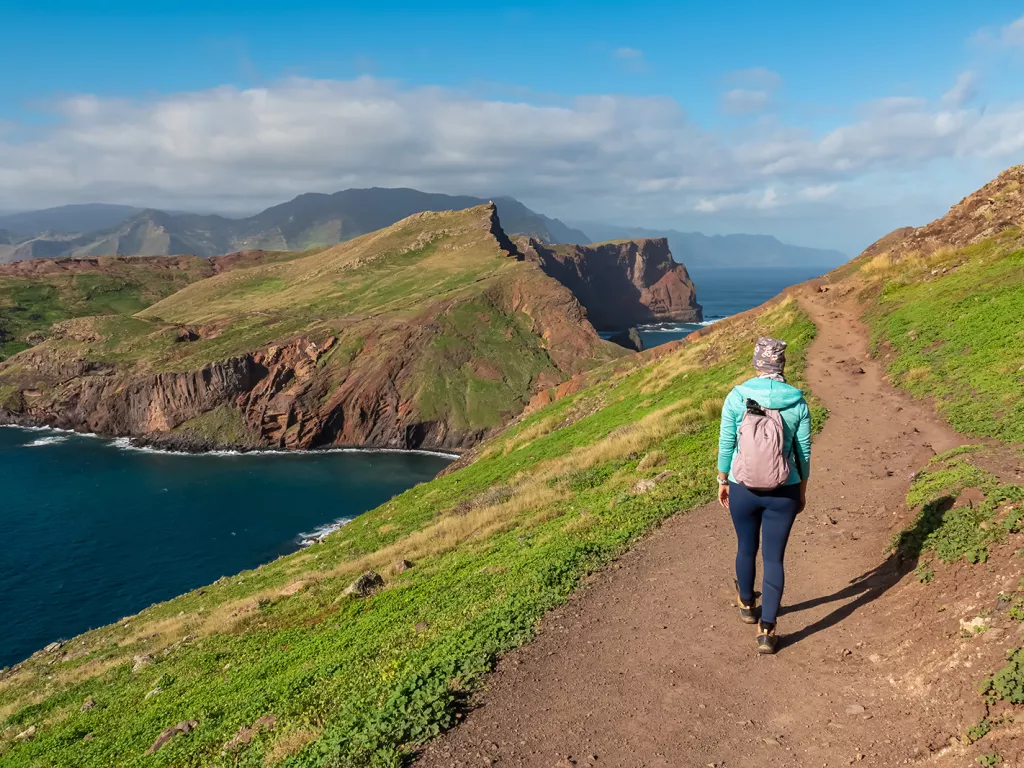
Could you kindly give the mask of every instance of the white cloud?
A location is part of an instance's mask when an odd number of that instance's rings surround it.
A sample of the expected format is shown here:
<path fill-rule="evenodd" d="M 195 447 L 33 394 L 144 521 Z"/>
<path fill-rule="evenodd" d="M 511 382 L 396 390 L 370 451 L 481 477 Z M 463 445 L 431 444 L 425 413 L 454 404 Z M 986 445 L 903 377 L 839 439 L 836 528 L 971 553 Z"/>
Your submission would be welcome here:
<path fill-rule="evenodd" d="M 817 203 L 831 198 L 839 188 L 838 184 L 824 184 L 802 187 L 788 187 L 780 191 L 776 186 L 769 186 L 763 190 L 741 193 L 736 193 L 700 198 L 693 209 L 703 213 L 718 213 L 731 210 L 766 211 L 801 203 Z"/>
<path fill-rule="evenodd" d="M 864 114 L 875 117 L 888 118 L 895 117 L 901 114 L 918 112 L 927 109 L 927 100 L 919 97 L 894 96 L 881 98 L 864 104 L 861 110 Z"/>
<path fill-rule="evenodd" d="M 762 67 L 734 71 L 726 74 L 724 80 L 733 87 L 723 93 L 721 97 L 721 108 L 725 113 L 733 115 L 750 115 L 763 112 L 771 106 L 773 95 L 783 85 L 780 74 Z"/>
<path fill-rule="evenodd" d="M 999 39 L 1002 44 L 1007 47 L 1011 47 L 1024 46 L 1024 16 L 1001 28 L 999 32 Z"/>
<path fill-rule="evenodd" d="M 953 86 L 942 96 L 941 105 L 949 109 L 959 109 L 974 100 L 978 92 L 976 72 L 966 71 L 959 76 Z"/>
<path fill-rule="evenodd" d="M 799 191 L 798 196 L 800 200 L 815 202 L 828 199 L 835 195 L 838 189 L 838 184 L 822 184 L 805 187 Z"/>
<path fill-rule="evenodd" d="M 613 56 L 626 71 L 634 73 L 642 73 L 649 71 L 649 66 L 642 50 L 630 47 L 621 47 L 613 51 Z"/>
<path fill-rule="evenodd" d="M 556 104 L 487 100 L 439 87 L 409 88 L 368 77 L 350 81 L 293 79 L 245 90 L 227 87 L 137 101 L 81 95 L 53 104 L 53 119 L 0 130 L 0 209 L 30 208 L 71 202 L 104 201 L 169 207 L 251 211 L 307 191 L 330 191 L 359 186 L 409 186 L 434 191 L 494 196 L 508 193 L 549 214 L 585 219 L 628 220 L 634 216 L 669 219 L 680 212 L 752 211 L 770 215 L 823 201 L 842 207 L 850 186 L 872 174 L 919 174 L 939 162 L 960 159 L 1006 164 L 1024 159 L 1024 100 L 984 110 L 965 106 L 973 83 L 960 79 L 940 105 L 906 97 L 867 104 L 854 120 L 823 132 L 771 121 L 744 135 L 716 134 L 695 123 L 675 100 L 657 97 L 591 96 Z"/>
<path fill-rule="evenodd" d="M 769 105 L 771 97 L 767 91 L 737 88 L 728 91 L 722 95 L 722 107 L 725 112 L 736 115 L 752 114 L 762 111 Z"/>
<path fill-rule="evenodd" d="M 1024 47 L 1024 15 L 1022 17 L 1001 27 L 986 27 L 979 30 L 973 35 L 970 41 L 977 46 L 984 48 L 1011 48 Z"/>

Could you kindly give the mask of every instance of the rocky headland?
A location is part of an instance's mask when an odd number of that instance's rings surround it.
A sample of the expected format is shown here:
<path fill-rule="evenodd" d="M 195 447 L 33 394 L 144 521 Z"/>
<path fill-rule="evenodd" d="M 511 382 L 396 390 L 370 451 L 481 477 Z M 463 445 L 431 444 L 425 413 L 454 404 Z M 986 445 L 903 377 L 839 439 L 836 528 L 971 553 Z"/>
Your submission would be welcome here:
<path fill-rule="evenodd" d="M 528 260 L 537 262 L 545 273 L 570 289 L 587 310 L 589 321 L 600 330 L 614 330 L 645 323 L 674 322 L 699 322 L 703 319 L 701 306 L 697 301 L 695 287 L 684 265 L 675 262 L 665 238 L 616 241 L 587 245 L 550 245 L 533 237 L 516 238 L 516 245 Z"/>
<path fill-rule="evenodd" d="M 469 447 L 516 416 L 535 394 L 626 351 L 600 338 L 573 292 L 520 252 L 502 230 L 493 204 L 462 211 L 416 214 L 388 228 L 326 250 L 292 256 L 253 250 L 207 260 L 190 257 L 35 260 L 4 267 L 4 275 L 38 281 L 100 274 L 126 280 L 125 270 L 189 273 L 180 290 L 131 317 L 113 314 L 69 318 L 31 336 L 30 347 L 0 364 L 0 420 L 128 437 L 174 449 L 201 450 L 215 447 L 297 449 L 345 446 L 453 451 Z"/>

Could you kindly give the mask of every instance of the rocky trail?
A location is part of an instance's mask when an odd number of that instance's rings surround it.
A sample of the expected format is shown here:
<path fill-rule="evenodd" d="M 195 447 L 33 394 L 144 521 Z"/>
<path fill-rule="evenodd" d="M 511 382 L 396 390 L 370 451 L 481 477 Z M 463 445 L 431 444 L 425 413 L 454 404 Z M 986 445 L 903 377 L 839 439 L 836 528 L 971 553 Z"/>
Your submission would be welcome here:
<path fill-rule="evenodd" d="M 910 475 L 932 456 L 966 441 L 936 418 L 928 405 L 914 402 L 889 386 L 868 350 L 868 336 L 854 302 L 837 290 L 817 294 L 807 288 L 799 298 L 820 329 L 810 351 L 807 379 L 811 390 L 830 410 L 830 417 L 815 441 L 809 503 L 795 525 L 787 556 L 787 585 L 779 627 L 783 646 L 774 658 L 756 655 L 753 628 L 738 621 L 732 587 L 734 536 L 727 513 L 715 503 L 671 519 L 546 618 L 536 641 L 503 659 L 463 724 L 425 748 L 417 766 L 624 766 L 865 766 L 964 764 L 963 756 L 943 755 L 952 734 L 947 703 L 915 692 L 902 682 L 900 642 L 910 641 L 905 613 L 916 610 L 896 586 L 913 578 L 883 551 L 900 514 Z"/>

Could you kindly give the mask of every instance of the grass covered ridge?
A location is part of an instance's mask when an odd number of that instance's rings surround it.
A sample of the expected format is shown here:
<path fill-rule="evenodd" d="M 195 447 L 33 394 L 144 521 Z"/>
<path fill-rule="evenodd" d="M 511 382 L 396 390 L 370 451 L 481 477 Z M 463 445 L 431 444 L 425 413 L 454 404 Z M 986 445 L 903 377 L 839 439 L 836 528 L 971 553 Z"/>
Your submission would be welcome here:
<path fill-rule="evenodd" d="M 591 367 L 629 354 L 623 348 L 599 338 L 572 293 L 533 263 L 518 259 L 499 226 L 493 205 L 464 210 L 416 214 L 380 231 L 325 249 L 285 258 L 278 254 L 234 254 L 218 258 L 215 275 L 194 282 L 137 312 L 97 313 L 62 324 L 29 354 L 0 365 L 0 394 L 10 410 L 46 420 L 72 413 L 96 432 L 151 435 L 155 423 L 216 444 L 251 445 L 251 438 L 229 423 L 218 433 L 222 412 L 207 417 L 197 409 L 224 406 L 243 410 L 233 421 L 248 424 L 260 445 L 303 449 L 331 444 L 453 448 L 471 444 L 520 413 L 534 394 Z M 87 402 L 97 386 L 109 386 L 114 398 L 130 399 L 132 393 L 150 391 L 156 374 L 194 374 L 206 367 L 249 356 L 274 369 L 254 385 L 255 398 L 244 400 L 219 394 L 160 422 L 129 403 L 106 422 L 96 423 L 74 410 L 74 403 Z M 73 373 L 84 368 L 104 371 L 105 380 Z"/>
<path fill-rule="evenodd" d="M 753 339 L 764 333 L 789 340 L 789 374 L 798 384 L 814 326 L 791 299 L 756 316 L 727 321 L 697 341 L 657 360 L 631 359 L 604 367 L 593 385 L 544 408 L 484 444 L 473 464 L 409 491 L 361 517 L 313 547 L 143 611 L 137 616 L 73 639 L 56 653 L 37 656 L 0 678 L 1 756 L 5 766 L 73 765 L 221 766 L 392 766 L 401 764 L 410 748 L 454 723 L 458 705 L 500 654 L 530 639 L 541 616 L 564 599 L 586 574 L 622 552 L 631 541 L 672 514 L 713 499 L 719 410 L 730 387 L 746 377 Z M 365 600 L 341 594 L 354 577 L 370 568 L 383 574 L 386 588 Z M 237 750 L 222 751 L 235 734 L 268 714 L 278 720 Z M 147 758 L 143 754 L 165 728 L 192 719 L 198 725 Z M 661 475 L 653 491 L 636 493 L 636 482 Z M 37 729 L 31 742 L 13 739 L 32 725 Z M 393 565 L 400 558 L 415 564 L 401 573 Z M 96 707 L 81 711 L 90 696 Z"/>
<path fill-rule="evenodd" d="M 888 370 L 893 381 L 917 396 L 933 398 L 941 415 L 958 431 L 969 435 L 994 437 L 1004 441 L 1024 442 L 1024 299 L 1024 255 L 1019 232 L 1013 231 L 963 250 L 941 252 L 926 259 L 907 259 L 894 266 L 869 262 L 861 268 L 875 281 L 871 290 L 878 293 L 866 316 L 872 330 L 875 350 L 892 352 Z"/>
<path fill-rule="evenodd" d="M 96 315 L 131 315 L 172 294 L 190 283 L 211 275 L 213 270 L 208 260 L 195 257 L 178 257 L 171 259 L 160 259 L 103 257 L 95 260 L 95 266 L 73 271 L 56 271 L 20 274 L 12 267 L 0 270 L 0 361 L 32 345 L 38 337 L 46 335 L 54 323 L 72 318 Z"/>

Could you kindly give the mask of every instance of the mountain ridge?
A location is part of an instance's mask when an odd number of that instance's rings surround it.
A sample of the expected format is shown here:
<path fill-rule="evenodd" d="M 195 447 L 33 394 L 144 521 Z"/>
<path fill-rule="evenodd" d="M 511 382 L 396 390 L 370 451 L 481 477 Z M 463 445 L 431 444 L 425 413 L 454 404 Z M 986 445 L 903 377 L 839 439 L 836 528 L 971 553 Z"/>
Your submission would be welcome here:
<path fill-rule="evenodd" d="M 343 190 L 332 194 L 306 193 L 245 218 L 232 218 L 216 214 L 173 213 L 154 208 L 136 209 L 120 206 L 72 206 L 0 217 L 0 222 L 32 222 L 32 233 L 0 243 L 0 263 L 30 258 L 108 255 L 186 255 L 211 256 L 239 250 L 303 250 L 311 247 L 333 245 L 391 225 L 418 212 L 461 210 L 490 202 L 484 198 L 421 192 L 410 188 L 373 188 Z M 543 214 L 536 213 L 510 196 L 494 198 L 510 233 L 536 236 L 550 242 L 586 241 L 587 235 Z M 133 212 L 110 225 L 72 233 L 55 231 L 58 227 L 39 228 L 43 221 L 81 221 L 85 210 L 100 208 L 109 219 L 115 210 Z M 3 225 L 14 237 L 19 234 L 17 226 Z"/>
<path fill-rule="evenodd" d="M 983 187 L 966 196 L 942 216 L 920 227 L 901 227 L 884 236 L 864 250 L 852 264 L 871 259 L 896 263 L 908 257 L 929 256 L 943 249 L 963 248 L 991 238 L 996 238 L 1008 231 L 1024 228 L 1024 163 L 1007 169 Z"/>
<path fill-rule="evenodd" d="M 70 234 L 106 229 L 115 226 L 123 220 L 140 212 L 144 209 L 136 206 L 101 203 L 86 203 L 60 206 L 50 208 L 11 213 L 0 214 L 0 229 L 5 229 L 24 237 L 35 237 L 48 232 Z"/>
<path fill-rule="evenodd" d="M 385 227 L 416 212 L 464 209 L 489 202 L 481 197 L 422 192 L 411 188 L 368 187 L 343 190 L 333 193 L 305 193 L 246 217 L 176 212 L 153 208 L 98 204 L 75 205 L 0 216 L 0 263 L 40 257 L 57 258 L 102 255 L 215 255 L 242 250 L 303 250 L 310 247 L 330 245 Z M 583 245 L 621 239 L 667 238 L 676 260 L 693 268 L 748 266 L 835 266 L 848 260 L 840 251 L 791 245 L 769 235 L 718 235 L 592 223 L 577 227 L 533 211 L 513 197 L 493 197 L 508 234 L 532 236 L 549 243 Z M 90 210 L 100 211 L 94 225 L 83 229 Z"/>

